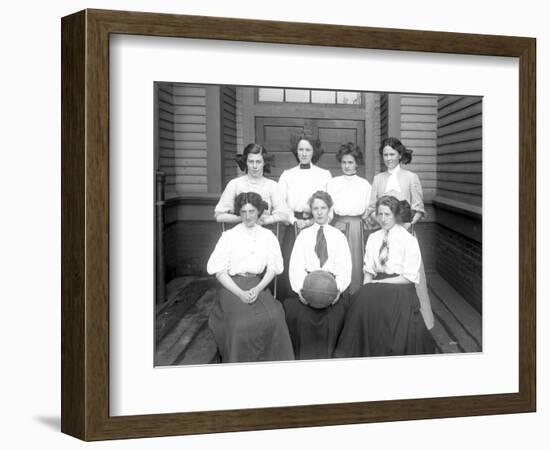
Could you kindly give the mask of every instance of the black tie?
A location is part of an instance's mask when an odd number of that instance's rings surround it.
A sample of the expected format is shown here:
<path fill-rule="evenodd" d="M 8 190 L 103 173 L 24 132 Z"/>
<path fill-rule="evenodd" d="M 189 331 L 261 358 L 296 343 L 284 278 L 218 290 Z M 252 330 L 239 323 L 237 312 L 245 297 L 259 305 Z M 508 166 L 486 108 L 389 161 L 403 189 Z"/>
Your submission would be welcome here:
<path fill-rule="evenodd" d="M 300 169 L 309 169 L 311 168 L 311 164 L 307 163 L 309 164 L 300 164 Z"/>
<path fill-rule="evenodd" d="M 319 259 L 320 263 L 320 267 L 322 268 L 328 258 L 327 248 L 327 244 L 325 236 L 323 230 L 323 226 L 320 226 L 319 231 L 318 229 L 315 248 L 315 252 Z"/>
<path fill-rule="evenodd" d="M 389 252 L 388 233 L 387 229 L 384 234 L 383 240 L 379 251 L 379 261 L 381 266 L 385 266 L 388 260 Z"/>

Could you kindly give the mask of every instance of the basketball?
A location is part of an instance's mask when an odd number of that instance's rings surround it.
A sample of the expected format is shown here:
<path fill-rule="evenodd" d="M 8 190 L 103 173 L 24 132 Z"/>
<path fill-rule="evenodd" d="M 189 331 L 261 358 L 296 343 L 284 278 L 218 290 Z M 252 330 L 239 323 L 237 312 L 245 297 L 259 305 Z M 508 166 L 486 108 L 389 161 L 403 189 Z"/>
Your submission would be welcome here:
<path fill-rule="evenodd" d="M 318 309 L 326 308 L 333 302 L 338 292 L 337 286 L 334 276 L 329 272 L 321 270 L 316 270 L 307 275 L 304 281 L 302 292 L 301 291 L 303 297 L 311 307 Z"/>

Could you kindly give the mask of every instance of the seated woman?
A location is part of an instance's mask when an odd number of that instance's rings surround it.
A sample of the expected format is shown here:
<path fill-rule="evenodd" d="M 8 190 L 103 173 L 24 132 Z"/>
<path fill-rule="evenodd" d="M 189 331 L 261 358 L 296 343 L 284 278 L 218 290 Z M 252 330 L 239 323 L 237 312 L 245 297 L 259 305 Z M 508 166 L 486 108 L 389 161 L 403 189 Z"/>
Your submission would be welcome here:
<path fill-rule="evenodd" d="M 276 274 L 280 274 L 283 269 L 282 257 L 278 241 L 272 232 L 258 225 L 259 218 L 267 207 L 259 194 L 252 192 L 238 194 L 235 200 L 234 210 L 239 212 L 242 223 L 223 233 L 208 261 L 207 270 L 209 274 L 215 274 L 221 285 L 218 299 L 211 312 L 209 319 L 209 325 L 214 335 L 223 362 L 293 360 L 294 356 L 283 309 L 280 302 L 276 301 L 266 287 Z"/>
<path fill-rule="evenodd" d="M 392 196 L 383 196 L 376 203 L 377 219 L 382 228 L 370 235 L 366 245 L 364 264 L 364 284 L 354 297 L 346 315 L 344 326 L 335 351 L 335 357 L 387 356 L 435 353 L 435 343 L 425 324 L 420 312 L 420 304 L 414 285 L 419 282 L 419 272 L 421 261 L 421 255 L 417 240 L 397 221 L 400 216 L 401 202 Z"/>
<path fill-rule="evenodd" d="M 346 296 L 341 295 L 350 284 L 352 262 L 349 248 L 346 238 L 342 232 L 328 224 L 332 200 L 329 194 L 323 191 L 316 191 L 310 199 L 309 204 L 313 217 L 314 224 L 302 230 L 297 236 L 290 259 L 289 275 L 292 289 L 298 296 L 289 298 L 284 302 L 286 318 L 297 359 L 318 359 L 331 357 L 339 334 L 343 325 L 347 303 Z M 305 277 L 317 269 L 333 273 L 338 291 L 331 305 L 322 309 L 312 308 L 302 294 Z"/>
<path fill-rule="evenodd" d="M 260 195 L 267 204 L 267 207 L 259 219 L 259 225 L 266 225 L 288 220 L 288 212 L 278 183 L 268 178 L 264 177 L 264 173 L 270 173 L 271 158 L 264 147 L 254 143 L 250 143 L 245 147 L 242 155 L 238 155 L 236 159 L 240 169 L 245 172 L 245 175 L 230 180 L 223 192 L 218 203 L 215 208 L 214 214 L 217 221 L 225 223 L 238 223 L 242 221 L 238 211 L 233 210 L 236 196 L 244 192 L 254 192 Z"/>

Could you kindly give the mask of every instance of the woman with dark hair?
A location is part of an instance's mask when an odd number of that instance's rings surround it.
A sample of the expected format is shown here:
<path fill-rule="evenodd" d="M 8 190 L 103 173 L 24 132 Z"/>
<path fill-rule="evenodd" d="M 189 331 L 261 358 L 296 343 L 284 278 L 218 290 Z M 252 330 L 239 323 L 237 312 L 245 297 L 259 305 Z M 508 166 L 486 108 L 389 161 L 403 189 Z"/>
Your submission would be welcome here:
<path fill-rule="evenodd" d="M 264 173 L 270 173 L 272 158 L 264 147 L 254 143 L 250 143 L 245 147 L 242 155 L 237 155 L 236 161 L 240 169 L 245 172 L 245 175 L 232 179 L 227 185 L 221 196 L 219 201 L 215 208 L 215 217 L 218 222 L 231 223 L 240 223 L 239 212 L 233 209 L 236 196 L 243 192 L 256 192 L 261 196 L 268 206 L 259 219 L 259 225 L 266 225 L 288 220 L 287 208 L 278 185 L 275 181 L 264 177 Z"/>
<path fill-rule="evenodd" d="M 358 146 L 350 142 L 341 145 L 336 155 L 337 159 L 340 163 L 343 175 L 331 179 L 328 184 L 327 190 L 334 201 L 334 217 L 332 225 L 341 230 L 347 230 L 347 236 L 352 258 L 352 277 L 349 291 L 352 295 L 362 286 L 363 272 L 363 226 L 362 217 L 366 211 L 371 192 L 371 185 L 367 180 L 357 175 L 358 166 L 363 164 L 363 154 Z"/>
<path fill-rule="evenodd" d="M 323 153 L 320 141 L 304 133 L 291 138 L 291 151 L 297 160 L 298 165 L 283 172 L 279 179 L 279 186 L 285 203 L 288 207 L 288 221 L 291 226 L 286 228 L 282 246 L 285 270 L 284 276 L 279 278 L 280 294 L 279 298 L 283 299 L 291 293 L 288 277 L 288 264 L 295 239 L 295 227 L 299 231 L 314 224 L 308 200 L 315 191 L 326 191 L 331 175 L 328 170 L 320 168 L 316 164 Z"/>
<path fill-rule="evenodd" d="M 379 151 L 387 170 L 374 176 L 369 204 L 367 211 L 368 216 L 376 223 L 376 213 L 375 208 L 376 202 L 382 195 L 391 195 L 402 201 L 406 201 L 410 210 L 410 216 L 407 212 L 407 205 L 403 204 L 403 211 L 405 215 L 403 218 L 403 225 L 408 231 L 415 224 L 425 216 L 422 188 L 418 175 L 403 168 L 402 165 L 409 164 L 412 160 L 412 151 L 404 146 L 398 138 L 390 137 L 382 141 Z"/>
<path fill-rule="evenodd" d="M 354 297 L 346 315 L 345 322 L 334 355 L 340 357 L 383 356 L 435 353 L 435 342 L 425 324 L 420 312 L 420 303 L 414 286 L 418 283 L 421 257 L 417 239 L 407 231 L 400 221 L 402 204 L 397 198 L 390 196 L 383 196 L 376 203 L 377 220 L 382 228 L 371 234 L 367 242 L 364 261 L 364 284 Z"/>
<path fill-rule="evenodd" d="M 223 362 L 291 360 L 294 356 L 282 305 L 273 298 L 267 287 L 274 277 L 282 272 L 283 264 L 278 240 L 272 232 L 258 225 L 258 221 L 267 206 L 259 194 L 252 192 L 237 194 L 233 211 L 238 211 L 242 223 L 223 233 L 208 261 L 207 270 L 209 274 L 215 274 L 221 285 L 218 298 L 210 314 L 209 324 L 214 336 Z"/>
<path fill-rule="evenodd" d="M 383 140 L 379 150 L 387 170 L 378 174 L 374 177 L 368 209 L 365 216 L 371 225 L 378 229 L 375 206 L 378 199 L 386 195 L 391 195 L 401 201 L 401 214 L 400 221 L 407 230 L 414 234 L 414 225 L 426 215 L 423 199 L 422 187 L 418 175 L 401 167 L 412 162 L 412 151 L 404 146 L 398 138 L 390 137 Z M 428 292 L 425 273 L 423 264 L 420 265 L 420 281 L 415 285 L 421 305 L 421 313 L 429 330 L 435 325 Z"/>
<path fill-rule="evenodd" d="M 291 286 L 296 295 L 284 301 L 287 322 L 295 352 L 296 359 L 319 359 L 332 357 L 335 345 L 343 324 L 348 298 L 341 295 L 349 285 L 351 277 L 351 260 L 350 251 L 345 236 L 337 229 L 329 225 L 329 212 L 333 204 L 331 197 L 327 192 L 319 191 L 313 194 L 309 200 L 309 204 L 315 224 L 303 230 L 297 237 L 290 260 L 289 272 Z M 307 275 L 316 271 L 325 271 L 333 275 L 337 292 L 328 306 L 321 308 L 311 306 L 302 293 Z"/>

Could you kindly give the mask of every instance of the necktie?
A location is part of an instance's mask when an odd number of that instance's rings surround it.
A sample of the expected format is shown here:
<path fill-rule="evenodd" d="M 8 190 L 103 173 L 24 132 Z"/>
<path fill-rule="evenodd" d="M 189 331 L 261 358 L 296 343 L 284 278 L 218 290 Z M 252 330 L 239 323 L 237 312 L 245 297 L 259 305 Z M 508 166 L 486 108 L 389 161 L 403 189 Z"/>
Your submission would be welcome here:
<path fill-rule="evenodd" d="M 379 261 L 381 266 L 385 266 L 386 263 L 388 259 L 389 252 L 388 235 L 388 231 L 385 231 L 384 237 L 379 251 Z"/>
<path fill-rule="evenodd" d="M 328 259 L 327 244 L 323 229 L 321 225 L 317 233 L 316 243 L 315 248 L 315 252 L 319 259 L 321 269 L 325 263 Z"/>
<path fill-rule="evenodd" d="M 309 169 L 311 168 L 311 164 L 300 164 L 300 169 Z"/>

